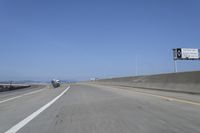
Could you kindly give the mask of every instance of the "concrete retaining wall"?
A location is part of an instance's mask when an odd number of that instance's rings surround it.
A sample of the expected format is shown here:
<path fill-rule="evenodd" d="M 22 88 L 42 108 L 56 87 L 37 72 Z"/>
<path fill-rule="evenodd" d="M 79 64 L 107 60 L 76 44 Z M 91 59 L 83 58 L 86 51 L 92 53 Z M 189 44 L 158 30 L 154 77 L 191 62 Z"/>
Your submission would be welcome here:
<path fill-rule="evenodd" d="M 177 73 L 163 74 L 146 76 L 130 77 L 125 77 L 108 79 L 104 79 L 95 81 L 95 83 L 99 84 L 110 85 L 124 86 L 131 87 L 137 87 L 143 89 L 150 89 L 167 91 L 180 92 L 189 93 L 200 94 L 200 71 L 195 71 L 193 72 L 187 72 Z"/>
<path fill-rule="evenodd" d="M 15 90 L 20 89 L 31 87 L 31 85 L 22 85 L 18 84 L 14 85 L 4 84 L 0 84 L 0 92 L 7 91 Z"/>

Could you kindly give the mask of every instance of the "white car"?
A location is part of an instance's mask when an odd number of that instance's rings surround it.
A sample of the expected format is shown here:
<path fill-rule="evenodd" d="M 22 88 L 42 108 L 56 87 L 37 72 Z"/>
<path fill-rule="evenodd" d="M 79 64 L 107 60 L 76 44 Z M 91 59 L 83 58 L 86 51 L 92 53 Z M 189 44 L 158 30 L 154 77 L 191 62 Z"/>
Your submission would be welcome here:
<path fill-rule="evenodd" d="M 60 87 L 60 80 L 55 80 L 55 79 L 51 81 L 52 84 L 54 88 Z"/>

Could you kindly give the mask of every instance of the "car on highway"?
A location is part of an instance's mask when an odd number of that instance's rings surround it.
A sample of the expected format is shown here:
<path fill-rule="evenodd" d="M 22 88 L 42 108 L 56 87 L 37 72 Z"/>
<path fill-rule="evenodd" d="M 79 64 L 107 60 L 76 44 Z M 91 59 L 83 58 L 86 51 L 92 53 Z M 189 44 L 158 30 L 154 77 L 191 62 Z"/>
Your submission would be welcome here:
<path fill-rule="evenodd" d="M 60 80 L 53 79 L 51 82 L 52 86 L 55 88 L 60 87 L 61 82 L 60 81 Z"/>

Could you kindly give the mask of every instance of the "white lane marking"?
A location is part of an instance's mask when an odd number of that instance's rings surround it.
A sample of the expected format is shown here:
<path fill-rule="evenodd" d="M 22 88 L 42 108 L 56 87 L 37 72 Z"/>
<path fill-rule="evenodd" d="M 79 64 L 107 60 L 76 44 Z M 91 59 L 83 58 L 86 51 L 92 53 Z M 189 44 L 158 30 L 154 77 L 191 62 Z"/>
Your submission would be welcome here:
<path fill-rule="evenodd" d="M 0 101 L 0 104 L 6 102 L 19 98 L 20 98 L 24 96 L 30 95 L 36 93 L 37 93 L 44 90 L 45 89 L 42 89 L 38 90 L 27 93 L 14 97 L 10 98 Z"/>
<path fill-rule="evenodd" d="M 45 110 L 49 107 L 60 98 L 63 94 L 69 90 L 70 86 L 68 87 L 59 95 L 51 101 L 36 111 L 27 117 L 23 120 L 21 121 L 17 124 L 5 132 L 6 133 L 16 133 L 18 131 L 32 120 Z"/>

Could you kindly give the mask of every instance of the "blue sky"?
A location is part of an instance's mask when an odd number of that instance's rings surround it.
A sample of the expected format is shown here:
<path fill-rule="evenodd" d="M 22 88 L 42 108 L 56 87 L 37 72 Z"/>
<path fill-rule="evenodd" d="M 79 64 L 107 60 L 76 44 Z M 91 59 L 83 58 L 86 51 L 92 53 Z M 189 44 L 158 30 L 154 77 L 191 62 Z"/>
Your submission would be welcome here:
<path fill-rule="evenodd" d="M 137 55 L 138 61 L 138 74 L 141 75 L 173 72 L 172 48 L 180 47 L 193 48 L 200 48 L 200 0 L 106 0 L 92 1 L 84 0 L 44 0 L 1 0 L 0 3 L 0 69 L 0 80 L 21 80 L 25 79 L 38 80 L 47 80 L 52 78 L 84 80 L 93 77 L 106 78 L 104 77 L 126 76 L 135 75 L 135 60 Z M 178 67 L 179 71 L 200 70 L 200 61 L 178 61 Z"/>

